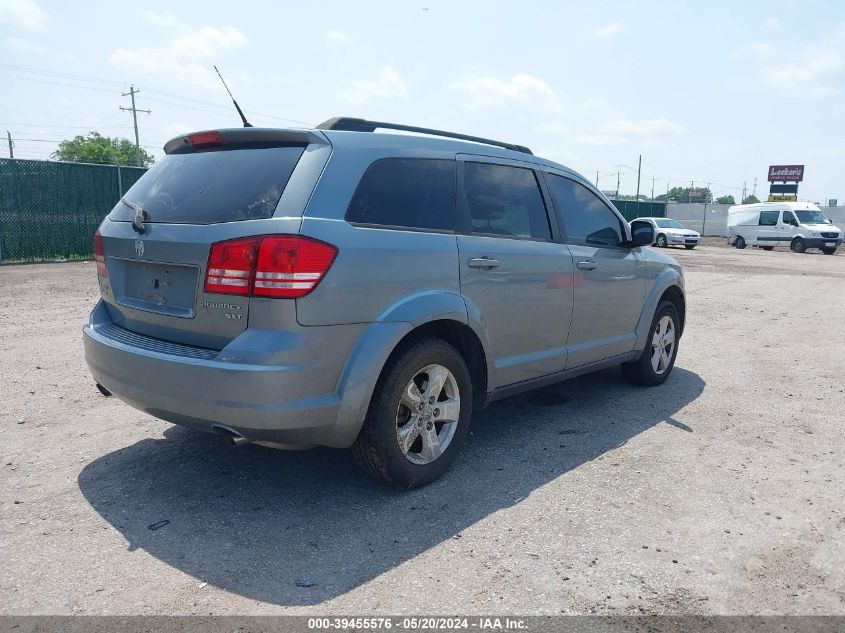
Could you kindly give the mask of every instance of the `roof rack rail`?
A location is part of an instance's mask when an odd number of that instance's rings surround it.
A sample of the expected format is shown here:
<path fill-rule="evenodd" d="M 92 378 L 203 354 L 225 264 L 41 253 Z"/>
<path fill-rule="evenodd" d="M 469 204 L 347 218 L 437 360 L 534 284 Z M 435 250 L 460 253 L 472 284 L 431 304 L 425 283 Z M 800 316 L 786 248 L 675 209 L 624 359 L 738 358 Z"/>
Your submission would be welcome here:
<path fill-rule="evenodd" d="M 532 155 L 532 150 L 524 146 L 468 135 L 434 129 L 375 121 L 369 121 L 364 119 L 348 117 L 335 117 L 317 125 L 315 129 L 364 132 L 373 132 L 377 129 L 389 129 L 433 135 L 463 140 L 500 147 Z"/>

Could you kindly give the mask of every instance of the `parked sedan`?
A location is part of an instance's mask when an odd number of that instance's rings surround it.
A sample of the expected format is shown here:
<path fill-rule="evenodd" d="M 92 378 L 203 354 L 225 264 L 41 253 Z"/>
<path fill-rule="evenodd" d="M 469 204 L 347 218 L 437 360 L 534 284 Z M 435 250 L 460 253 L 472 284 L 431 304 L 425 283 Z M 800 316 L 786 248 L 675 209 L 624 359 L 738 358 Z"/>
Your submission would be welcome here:
<path fill-rule="evenodd" d="M 699 233 L 693 230 L 687 229 L 678 221 L 670 218 L 654 217 L 635 218 L 640 221 L 646 221 L 652 224 L 655 230 L 655 240 L 654 245 L 661 248 L 669 246 L 683 246 L 688 249 L 693 249 L 698 245 L 700 237 Z"/>

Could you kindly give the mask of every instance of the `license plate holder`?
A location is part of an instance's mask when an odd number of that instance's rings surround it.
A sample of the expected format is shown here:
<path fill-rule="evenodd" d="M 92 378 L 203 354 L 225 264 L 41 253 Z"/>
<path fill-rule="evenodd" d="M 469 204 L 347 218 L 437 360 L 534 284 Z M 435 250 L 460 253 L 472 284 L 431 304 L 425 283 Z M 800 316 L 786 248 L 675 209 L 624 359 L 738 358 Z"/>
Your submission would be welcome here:
<path fill-rule="evenodd" d="M 198 267 L 174 264 L 136 261 L 124 261 L 123 290 L 115 297 L 118 303 L 131 308 L 177 317 L 190 318 L 194 317 L 198 272 Z"/>

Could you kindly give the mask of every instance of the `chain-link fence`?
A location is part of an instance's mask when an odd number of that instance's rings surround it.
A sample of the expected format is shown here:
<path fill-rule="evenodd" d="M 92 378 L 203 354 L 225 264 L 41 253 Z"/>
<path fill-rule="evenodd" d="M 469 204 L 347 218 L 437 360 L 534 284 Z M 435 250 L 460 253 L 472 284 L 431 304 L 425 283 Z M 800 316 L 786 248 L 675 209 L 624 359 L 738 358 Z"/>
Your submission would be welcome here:
<path fill-rule="evenodd" d="M 0 158 L 0 262 L 70 259 L 84 259 L 93 257 L 93 234 L 101 221 L 128 188 L 147 170 L 135 167 Z"/>
<path fill-rule="evenodd" d="M 638 217 L 666 217 L 666 202 L 647 202 L 631 200 L 610 200 L 626 220 L 630 221 Z"/>

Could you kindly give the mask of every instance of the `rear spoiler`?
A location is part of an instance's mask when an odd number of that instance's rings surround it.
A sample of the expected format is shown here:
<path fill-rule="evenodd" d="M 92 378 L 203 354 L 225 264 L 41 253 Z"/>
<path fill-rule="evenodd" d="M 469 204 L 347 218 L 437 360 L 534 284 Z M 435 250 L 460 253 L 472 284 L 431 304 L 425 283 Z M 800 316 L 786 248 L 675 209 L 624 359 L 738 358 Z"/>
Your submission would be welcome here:
<path fill-rule="evenodd" d="M 177 136 L 168 141 L 163 147 L 165 154 L 176 154 L 189 153 L 211 149 L 261 147 L 268 147 L 290 145 L 305 145 L 312 144 L 329 145 L 328 139 L 321 133 L 311 130 L 260 128 L 252 127 L 215 130 L 198 132 Z M 200 144 L 195 142 L 199 137 L 204 141 Z"/>

